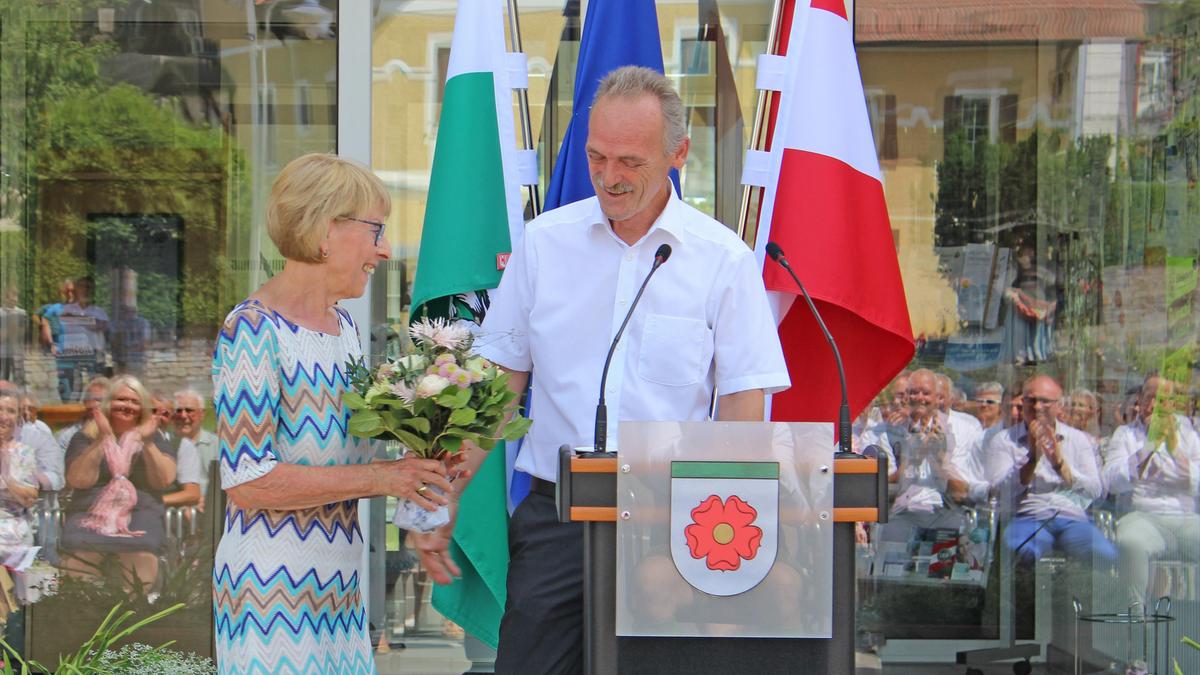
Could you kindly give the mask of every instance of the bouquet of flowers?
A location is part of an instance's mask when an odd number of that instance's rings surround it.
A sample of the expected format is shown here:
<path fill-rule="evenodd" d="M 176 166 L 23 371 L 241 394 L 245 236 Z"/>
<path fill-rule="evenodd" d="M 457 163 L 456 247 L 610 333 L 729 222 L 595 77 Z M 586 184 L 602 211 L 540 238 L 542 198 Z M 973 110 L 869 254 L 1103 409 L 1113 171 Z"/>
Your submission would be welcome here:
<path fill-rule="evenodd" d="M 515 414 L 517 394 L 508 388 L 508 374 L 472 351 L 475 337 L 467 327 L 440 319 L 425 319 L 410 326 L 412 348 L 400 358 L 386 360 L 371 371 L 362 360 L 347 364 L 351 388 L 343 394 L 343 402 L 353 411 L 348 424 L 349 433 L 359 437 L 399 441 L 406 449 L 406 455 L 442 460 L 451 465 L 467 440 L 486 450 L 492 449 L 499 440 L 516 440 L 526 433 L 532 421 Z M 450 520 L 445 506 L 432 513 L 404 499 L 395 516 L 396 525 L 426 533 Z"/>

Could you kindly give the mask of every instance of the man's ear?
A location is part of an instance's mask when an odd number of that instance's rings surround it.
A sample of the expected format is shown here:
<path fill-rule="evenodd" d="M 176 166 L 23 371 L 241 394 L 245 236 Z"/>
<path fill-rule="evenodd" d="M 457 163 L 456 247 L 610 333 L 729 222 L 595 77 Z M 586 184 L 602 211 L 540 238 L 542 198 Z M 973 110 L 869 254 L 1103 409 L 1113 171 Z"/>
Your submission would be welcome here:
<path fill-rule="evenodd" d="M 671 157 L 671 166 L 677 170 L 681 170 L 686 161 L 690 147 L 690 139 L 685 137 L 673 153 Z"/>

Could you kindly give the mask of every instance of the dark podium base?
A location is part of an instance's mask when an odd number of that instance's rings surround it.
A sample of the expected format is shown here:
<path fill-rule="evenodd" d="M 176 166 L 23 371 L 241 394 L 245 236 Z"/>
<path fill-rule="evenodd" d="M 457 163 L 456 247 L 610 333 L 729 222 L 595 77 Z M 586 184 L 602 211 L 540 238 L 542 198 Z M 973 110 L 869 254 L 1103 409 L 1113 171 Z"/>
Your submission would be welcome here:
<path fill-rule="evenodd" d="M 835 524 L 834 541 L 834 588 L 833 637 L 829 639 L 631 637 L 616 637 L 616 672 L 622 675 L 659 675 L 665 673 L 677 673 L 725 675 L 740 673 L 755 675 L 794 675 L 799 673 L 851 675 L 855 672 L 854 651 L 854 524 Z"/>

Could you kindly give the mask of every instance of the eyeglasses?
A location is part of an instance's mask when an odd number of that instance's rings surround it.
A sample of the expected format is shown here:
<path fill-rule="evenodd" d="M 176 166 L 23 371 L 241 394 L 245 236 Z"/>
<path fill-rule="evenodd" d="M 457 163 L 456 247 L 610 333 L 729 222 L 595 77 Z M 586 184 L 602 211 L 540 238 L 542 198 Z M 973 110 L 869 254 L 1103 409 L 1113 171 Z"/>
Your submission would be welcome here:
<path fill-rule="evenodd" d="M 370 225 L 374 228 L 374 245 L 377 246 L 379 245 L 386 226 L 385 223 L 352 217 L 345 217 L 344 220 L 348 220 Z"/>
<path fill-rule="evenodd" d="M 1056 404 L 1061 400 L 1056 398 L 1048 398 L 1029 396 L 1027 395 L 1022 398 L 1023 403 L 1027 403 L 1032 406 L 1043 405 L 1047 406 Z"/>
<path fill-rule="evenodd" d="M 977 403 L 989 405 L 997 405 L 1001 402 L 995 399 L 981 398 L 977 398 L 973 400 Z"/>
<path fill-rule="evenodd" d="M 165 417 L 169 417 L 172 415 L 172 411 L 168 409 L 154 409 L 152 413 L 156 416 Z"/>
<path fill-rule="evenodd" d="M 199 408 L 177 407 L 174 412 L 179 415 L 192 414 L 199 412 Z"/>

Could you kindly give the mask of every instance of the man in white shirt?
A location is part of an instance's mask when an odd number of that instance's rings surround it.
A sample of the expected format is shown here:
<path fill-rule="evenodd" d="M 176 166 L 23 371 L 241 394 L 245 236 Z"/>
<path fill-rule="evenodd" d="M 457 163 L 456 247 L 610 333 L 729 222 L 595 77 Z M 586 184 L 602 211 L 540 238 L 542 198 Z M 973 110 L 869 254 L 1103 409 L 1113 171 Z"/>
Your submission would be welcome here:
<path fill-rule="evenodd" d="M 976 411 L 975 415 L 985 433 L 994 428 L 1000 428 L 1003 424 L 1001 405 L 1003 401 L 1004 387 L 998 382 L 990 381 L 977 384 L 972 400 Z"/>
<path fill-rule="evenodd" d="M 1025 563 L 1035 562 L 1056 547 L 1073 559 L 1109 565 L 1116 561 L 1116 549 L 1089 520 L 1085 510 L 1091 502 L 1101 496 L 1102 484 L 1092 442 L 1086 434 L 1057 420 L 1063 392 L 1060 385 L 1048 375 L 1036 375 L 1025 383 L 1022 396 L 1022 422 L 990 437 L 982 457 L 987 477 L 997 491 L 1012 497 L 1016 505 L 1015 513 L 1004 532 L 1005 543 Z"/>
<path fill-rule="evenodd" d="M 688 150 L 683 104 L 667 78 L 646 68 L 624 67 L 604 77 L 591 109 L 586 153 L 597 196 L 544 213 L 527 226 L 523 242 L 515 249 L 476 343 L 479 352 L 511 373 L 511 388 L 523 391 L 531 373 L 537 380 L 532 392 L 533 425 L 516 460 L 516 468 L 532 474 L 532 491 L 511 516 L 507 606 L 500 630 L 496 673 L 573 673 L 582 671 L 582 527 L 577 523 L 558 523 L 553 495 L 559 445 L 592 446 L 593 425 L 602 367 L 611 342 L 662 243 L 672 246 L 672 255 L 650 281 L 613 356 L 605 393 L 609 414 L 608 449 L 615 449 L 622 420 L 707 420 L 713 389 L 718 393 L 718 420 L 763 420 L 765 393 L 786 389 L 789 379 L 755 255 L 726 227 L 683 203 L 675 194 L 668 173 L 683 166 Z M 436 581 L 445 583 L 455 569 L 445 554 L 449 528 L 417 540 L 423 563 Z"/>
<path fill-rule="evenodd" d="M 174 495 L 165 495 L 164 501 L 181 505 L 198 505 L 202 511 L 207 491 L 209 469 L 218 452 L 218 441 L 216 435 L 201 427 L 206 414 L 205 400 L 202 394 L 192 389 L 184 389 L 174 393 L 174 429 L 180 439 L 177 482 L 183 489 L 176 493 L 175 502 L 167 501 Z"/>
<path fill-rule="evenodd" d="M 1200 517 L 1197 513 L 1197 495 L 1200 490 L 1200 439 L 1193 428 L 1167 402 L 1174 393 L 1174 383 L 1153 373 L 1144 382 L 1138 401 L 1138 419 L 1115 430 L 1108 446 L 1103 476 L 1114 494 L 1130 494 L 1132 511 L 1120 519 L 1117 526 L 1117 536 L 1122 572 L 1129 584 L 1131 600 L 1145 601 L 1150 579 L 1150 566 L 1153 559 L 1167 556 L 1195 561 L 1200 560 Z"/>
<path fill-rule="evenodd" d="M 898 484 L 898 493 L 891 508 L 893 516 L 907 513 L 916 514 L 916 525 L 931 527 L 931 521 L 920 514 L 935 514 L 939 526 L 954 526 L 939 509 L 952 506 L 966 496 L 967 485 L 962 468 L 953 461 L 960 442 L 946 413 L 941 410 L 937 374 L 927 369 L 919 369 L 909 375 L 905 398 L 907 402 L 906 414 L 890 416 L 888 432 L 883 436 L 881 445 L 888 456 L 890 471 L 889 480 Z"/>

